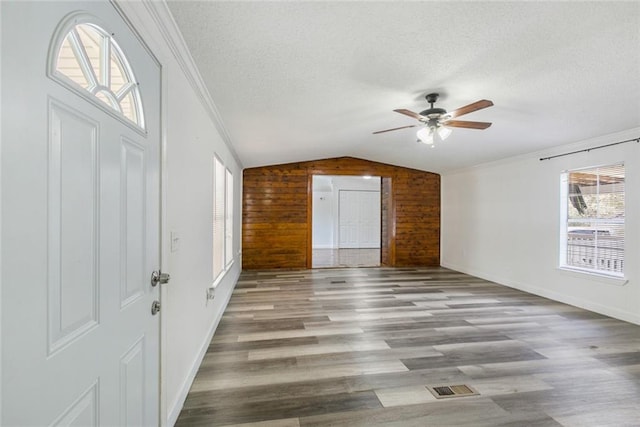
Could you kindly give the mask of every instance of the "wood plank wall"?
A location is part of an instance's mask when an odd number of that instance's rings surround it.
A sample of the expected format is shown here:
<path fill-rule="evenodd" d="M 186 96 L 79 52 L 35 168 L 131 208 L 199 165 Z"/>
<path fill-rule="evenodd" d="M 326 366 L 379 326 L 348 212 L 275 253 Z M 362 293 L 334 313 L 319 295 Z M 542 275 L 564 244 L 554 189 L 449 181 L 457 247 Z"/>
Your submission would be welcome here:
<path fill-rule="evenodd" d="M 386 239 L 388 247 L 382 251 L 392 266 L 440 266 L 440 175 L 432 173 L 349 157 L 337 158 L 245 169 L 243 173 L 243 269 L 293 268 L 307 268 L 311 266 L 311 184 L 313 175 L 368 175 L 390 178 L 385 185 L 390 186 L 389 211 L 385 215 L 388 220 L 389 233 Z"/>

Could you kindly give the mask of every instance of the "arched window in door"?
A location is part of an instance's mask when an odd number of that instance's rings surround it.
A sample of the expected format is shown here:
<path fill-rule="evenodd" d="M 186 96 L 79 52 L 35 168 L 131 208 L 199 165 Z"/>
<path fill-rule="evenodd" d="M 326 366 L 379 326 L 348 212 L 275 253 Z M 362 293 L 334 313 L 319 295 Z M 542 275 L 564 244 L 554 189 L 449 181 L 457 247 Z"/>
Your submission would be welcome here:
<path fill-rule="evenodd" d="M 113 36 L 95 23 L 83 22 L 72 26 L 55 45 L 56 49 L 51 66 L 50 73 L 53 78 L 66 84 L 70 84 L 73 89 L 100 101 L 99 104 L 105 106 L 139 127 L 145 130 L 144 117 L 138 84 L 129 62 Z"/>

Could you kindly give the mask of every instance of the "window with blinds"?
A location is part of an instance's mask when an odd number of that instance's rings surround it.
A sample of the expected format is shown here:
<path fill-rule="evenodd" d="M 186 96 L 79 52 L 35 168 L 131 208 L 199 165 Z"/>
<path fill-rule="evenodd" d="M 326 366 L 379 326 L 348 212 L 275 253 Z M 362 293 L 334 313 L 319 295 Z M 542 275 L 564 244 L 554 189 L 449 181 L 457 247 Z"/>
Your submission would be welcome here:
<path fill-rule="evenodd" d="M 595 273 L 621 277 L 624 275 L 625 217 L 625 173 L 624 164 L 612 165 L 564 172 L 562 176 L 562 206 L 561 267 L 582 270 Z"/>
<path fill-rule="evenodd" d="M 214 191 L 213 198 L 213 278 L 214 282 L 223 271 L 225 267 L 225 217 L 226 185 L 225 181 L 226 175 L 226 169 L 220 160 L 216 157 L 214 160 L 214 178 L 213 187 Z"/>
<path fill-rule="evenodd" d="M 225 214 L 225 266 L 231 263 L 233 259 L 233 177 L 231 172 L 227 169 L 226 172 L 226 194 L 225 201 L 226 205 Z"/>

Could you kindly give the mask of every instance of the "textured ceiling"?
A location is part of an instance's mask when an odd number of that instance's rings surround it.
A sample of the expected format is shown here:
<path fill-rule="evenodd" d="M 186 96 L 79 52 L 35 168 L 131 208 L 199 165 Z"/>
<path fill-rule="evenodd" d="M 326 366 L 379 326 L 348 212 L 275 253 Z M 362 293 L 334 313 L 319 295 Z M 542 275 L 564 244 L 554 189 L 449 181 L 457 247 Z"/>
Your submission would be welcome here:
<path fill-rule="evenodd" d="M 368 2 L 258 1 L 219 2 L 169 1 L 169 7 L 180 29 L 244 166 L 248 167 L 342 156 L 352 156 L 440 173 L 640 126 L 640 2 Z M 413 119 L 391 111 L 400 107 L 418 112 L 428 107 L 423 95 L 435 91 L 443 94 L 436 106 L 451 110 L 481 99 L 493 100 L 494 106 L 459 119 L 494 122 L 488 130 L 455 129 L 446 141 L 434 148 L 416 143 L 416 127 L 372 136 L 373 131 L 414 124 Z"/>

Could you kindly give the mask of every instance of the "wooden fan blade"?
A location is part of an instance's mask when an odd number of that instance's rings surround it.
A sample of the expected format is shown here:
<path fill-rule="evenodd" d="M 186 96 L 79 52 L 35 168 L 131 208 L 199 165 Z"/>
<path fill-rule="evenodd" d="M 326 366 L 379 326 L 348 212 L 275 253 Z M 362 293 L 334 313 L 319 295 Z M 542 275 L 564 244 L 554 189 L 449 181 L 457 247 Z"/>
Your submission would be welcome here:
<path fill-rule="evenodd" d="M 421 118 L 423 117 L 416 113 L 406 109 L 395 109 L 394 112 L 397 112 L 404 115 L 420 120 L 423 119 Z"/>
<path fill-rule="evenodd" d="M 418 125 L 409 125 L 407 126 L 399 127 L 390 129 L 373 132 L 373 134 L 378 134 L 386 132 L 398 130 L 408 128 L 416 127 Z"/>
<path fill-rule="evenodd" d="M 494 105 L 492 101 L 488 100 L 481 100 L 471 104 L 461 107 L 448 113 L 449 118 L 453 118 L 458 117 L 475 111 L 489 107 Z"/>
<path fill-rule="evenodd" d="M 454 120 L 449 120 L 442 123 L 445 126 L 449 127 L 453 127 L 473 129 L 485 129 L 491 126 L 493 124 L 489 122 L 466 121 Z"/>

